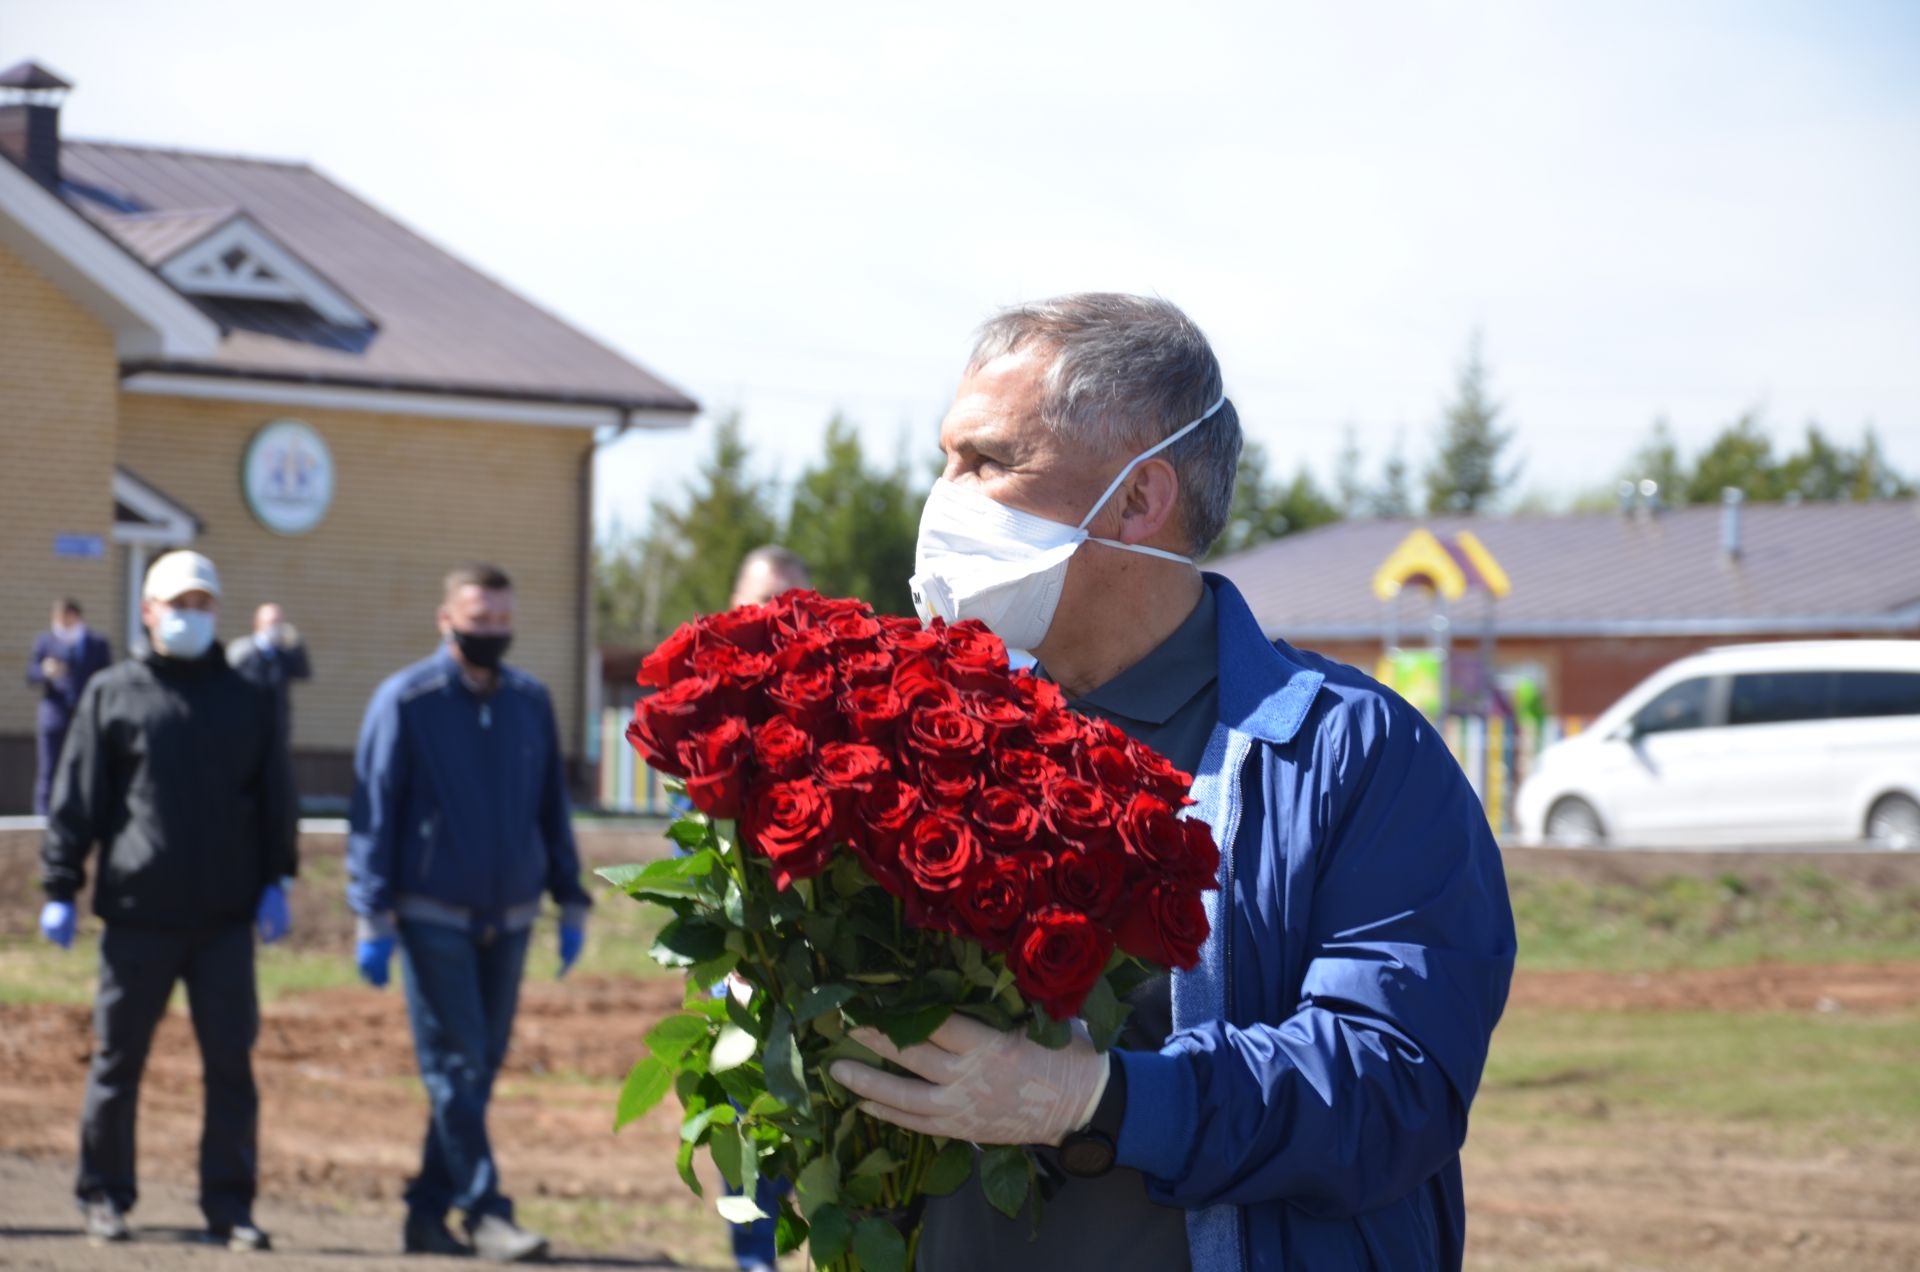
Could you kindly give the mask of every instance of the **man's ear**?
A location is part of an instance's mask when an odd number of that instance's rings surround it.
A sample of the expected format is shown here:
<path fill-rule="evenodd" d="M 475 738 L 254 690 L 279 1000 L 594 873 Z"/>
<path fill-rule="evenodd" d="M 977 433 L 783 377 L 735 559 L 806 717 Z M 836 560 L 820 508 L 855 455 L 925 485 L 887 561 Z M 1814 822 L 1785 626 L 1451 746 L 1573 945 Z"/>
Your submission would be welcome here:
<path fill-rule="evenodd" d="M 1122 519 L 1117 539 L 1123 543 L 1165 546 L 1155 542 L 1165 536 L 1177 536 L 1181 531 L 1178 514 L 1180 483 L 1177 473 L 1169 462 L 1156 456 L 1141 463 L 1128 478 L 1120 495 Z"/>

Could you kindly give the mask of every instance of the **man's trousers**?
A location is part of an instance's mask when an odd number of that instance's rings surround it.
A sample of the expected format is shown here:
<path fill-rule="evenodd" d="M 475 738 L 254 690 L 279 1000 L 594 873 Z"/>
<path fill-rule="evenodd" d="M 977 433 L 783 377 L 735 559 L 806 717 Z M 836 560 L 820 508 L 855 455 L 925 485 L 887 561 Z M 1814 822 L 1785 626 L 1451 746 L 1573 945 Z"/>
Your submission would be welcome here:
<path fill-rule="evenodd" d="M 96 1047 L 90 1067 L 83 1113 L 77 1194 L 82 1201 L 103 1197 L 125 1212 L 137 1201 L 135 1128 L 140 1081 L 154 1032 L 166 1010 L 175 982 L 185 980 L 192 1024 L 201 1053 L 205 1096 L 199 1163 L 201 1209 L 210 1227 L 225 1228 L 249 1221 L 257 1180 L 258 1098 L 249 1057 L 259 1029 L 252 924 L 241 922 L 206 931 L 179 931 L 108 924 L 101 940 L 99 987 L 95 1002 Z"/>

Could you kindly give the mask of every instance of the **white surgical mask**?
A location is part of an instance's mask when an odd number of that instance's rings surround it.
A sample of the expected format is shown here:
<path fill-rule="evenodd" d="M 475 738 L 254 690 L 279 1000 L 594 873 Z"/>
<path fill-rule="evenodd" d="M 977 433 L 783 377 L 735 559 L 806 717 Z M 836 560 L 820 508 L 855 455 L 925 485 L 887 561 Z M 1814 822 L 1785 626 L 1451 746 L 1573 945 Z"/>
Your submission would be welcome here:
<path fill-rule="evenodd" d="M 200 657 L 212 645 L 217 617 L 209 611 L 168 608 L 164 609 L 151 634 L 156 649 L 165 656 L 190 660 Z"/>
<path fill-rule="evenodd" d="M 1151 547 L 1090 536 L 1087 527 L 1130 474 L 1140 464 L 1210 419 L 1226 401 L 1224 394 L 1210 409 L 1126 463 L 1078 525 L 1069 525 L 1008 507 L 970 488 L 939 478 L 923 509 L 916 549 L 916 570 L 909 583 L 923 622 L 937 615 L 949 623 L 977 618 L 1014 650 L 1029 651 L 1040 645 L 1052 624 L 1070 558 L 1088 539 L 1111 547 L 1185 563 L 1191 558 Z"/>

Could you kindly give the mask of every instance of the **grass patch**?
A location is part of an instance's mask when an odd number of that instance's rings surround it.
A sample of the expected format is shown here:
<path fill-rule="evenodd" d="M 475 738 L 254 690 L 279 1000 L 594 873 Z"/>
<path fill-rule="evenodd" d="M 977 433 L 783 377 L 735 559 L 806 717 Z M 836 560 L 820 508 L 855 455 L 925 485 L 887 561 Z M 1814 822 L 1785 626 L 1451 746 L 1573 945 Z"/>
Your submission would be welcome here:
<path fill-rule="evenodd" d="M 1764 960 L 1808 962 L 1920 959 L 1920 888 L 1875 889 L 1842 880 L 1808 867 L 1769 877 L 1747 878 L 1731 872 L 1712 878 L 1674 876 L 1639 885 L 1588 882 L 1516 874 L 1509 883 L 1519 937 L 1521 966 L 1534 969 L 1658 970 L 1739 965 Z"/>
<path fill-rule="evenodd" d="M 1643 1116 L 1737 1126 L 1745 1123 L 1799 1143 L 1872 1142 L 1920 1151 L 1920 1017 L 1910 1014 L 1876 1016 L 1766 1012 L 1608 1012 L 1516 1008 L 1507 1014 L 1497 1031 L 1473 1113 L 1475 1121 L 1531 1126 Z"/>

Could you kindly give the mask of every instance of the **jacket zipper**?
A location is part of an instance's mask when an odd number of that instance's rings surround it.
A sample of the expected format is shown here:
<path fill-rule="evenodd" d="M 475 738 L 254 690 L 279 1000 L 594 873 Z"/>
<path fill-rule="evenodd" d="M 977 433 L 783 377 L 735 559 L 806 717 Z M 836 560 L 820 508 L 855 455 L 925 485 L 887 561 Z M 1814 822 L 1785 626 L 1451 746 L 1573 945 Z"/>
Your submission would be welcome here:
<path fill-rule="evenodd" d="M 421 829 L 424 842 L 421 867 L 421 878 L 423 886 L 429 881 L 431 867 L 437 842 L 437 831 L 438 815 L 436 814 L 422 821 Z"/>

